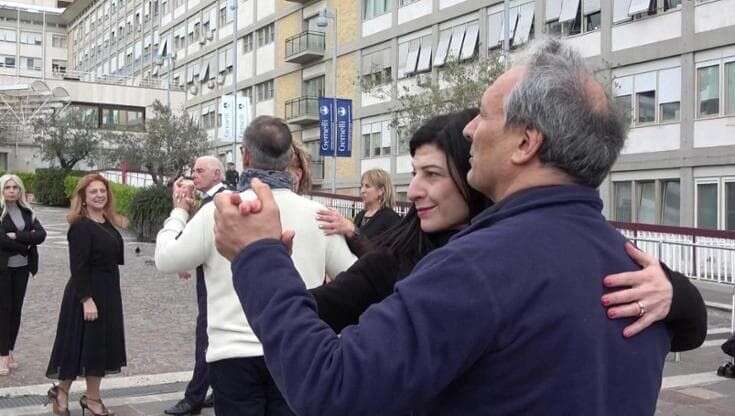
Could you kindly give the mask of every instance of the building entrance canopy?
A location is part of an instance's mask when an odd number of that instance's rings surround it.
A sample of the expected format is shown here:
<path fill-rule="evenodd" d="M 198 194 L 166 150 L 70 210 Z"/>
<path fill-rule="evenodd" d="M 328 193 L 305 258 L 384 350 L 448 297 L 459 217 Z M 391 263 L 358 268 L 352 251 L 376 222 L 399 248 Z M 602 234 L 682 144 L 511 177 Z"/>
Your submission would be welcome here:
<path fill-rule="evenodd" d="M 28 83 L 19 83 L 7 85 L 0 85 L 0 126 L 28 126 L 34 118 L 45 116 L 68 105 L 70 101 L 70 94 L 62 87 L 49 88 L 45 82 L 39 80 Z"/>

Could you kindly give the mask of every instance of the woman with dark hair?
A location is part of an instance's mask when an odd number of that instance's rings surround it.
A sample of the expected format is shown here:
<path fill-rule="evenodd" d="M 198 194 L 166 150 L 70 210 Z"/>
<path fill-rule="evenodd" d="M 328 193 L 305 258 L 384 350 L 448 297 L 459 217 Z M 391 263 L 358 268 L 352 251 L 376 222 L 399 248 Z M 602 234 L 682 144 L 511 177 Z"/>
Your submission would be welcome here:
<path fill-rule="evenodd" d="M 431 251 L 446 244 L 453 235 L 469 223 L 471 218 L 492 204 L 467 184 L 466 176 L 470 168 L 469 157 L 470 144 L 463 136 L 462 131 L 466 124 L 478 114 L 478 109 L 469 109 L 460 112 L 434 117 L 419 128 L 410 139 L 410 150 L 414 171 L 414 176 L 409 187 L 408 195 L 413 205 L 401 222 L 374 241 L 376 248 L 364 255 L 346 271 L 338 275 L 333 282 L 310 290 L 316 301 L 320 317 L 338 333 L 347 325 L 356 324 L 360 315 L 371 305 L 390 295 L 396 282 L 409 274 L 415 265 Z M 672 351 L 689 349 L 700 345 L 706 332 L 706 311 L 698 292 L 685 276 L 661 267 L 657 261 L 642 270 L 629 274 L 634 295 L 625 304 L 640 302 L 648 307 L 646 326 L 651 325 L 650 317 L 665 318 L 665 322 L 672 335 Z M 633 313 L 616 309 L 614 318 L 632 317 Z M 624 303 L 619 301 L 607 302 L 603 301 L 606 307 L 617 308 Z"/>
<path fill-rule="evenodd" d="M 113 197 L 107 180 L 97 173 L 84 176 L 77 185 L 73 193 L 70 210 L 67 219 L 70 225 L 67 236 L 69 247 L 71 276 L 64 291 L 55 340 L 46 374 L 48 378 L 60 380 L 60 384 L 51 388 L 47 393 L 55 415 L 69 415 L 68 402 L 70 385 L 79 376 L 86 378 L 86 392 L 79 401 L 81 408 L 97 416 L 114 415 L 107 410 L 101 399 L 100 392 L 101 379 L 108 374 L 119 373 L 126 363 L 123 314 L 118 266 L 124 263 L 124 250 L 123 239 L 115 227 L 124 227 L 127 220 L 115 211 Z"/>

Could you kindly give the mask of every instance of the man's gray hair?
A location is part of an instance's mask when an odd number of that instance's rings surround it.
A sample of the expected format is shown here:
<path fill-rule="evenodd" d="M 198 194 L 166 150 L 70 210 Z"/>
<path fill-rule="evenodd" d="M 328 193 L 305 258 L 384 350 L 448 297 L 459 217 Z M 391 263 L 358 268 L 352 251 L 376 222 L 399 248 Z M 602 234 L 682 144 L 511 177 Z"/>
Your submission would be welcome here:
<path fill-rule="evenodd" d="M 504 105 L 507 127 L 534 128 L 541 132 L 544 139 L 539 152 L 539 158 L 542 163 L 556 167 L 569 175 L 578 183 L 594 187 L 599 186 L 615 162 L 623 146 L 628 128 L 626 118 L 602 89 L 600 94 L 594 94 L 595 78 L 578 52 L 559 40 L 551 38 L 537 40 L 530 45 L 527 56 L 520 64 L 526 68 L 526 74 L 506 98 Z"/>
<path fill-rule="evenodd" d="M 210 168 L 214 170 L 218 169 L 220 173 L 218 179 L 224 179 L 224 174 L 225 170 L 222 162 L 219 158 L 209 155 L 201 156 L 196 160 L 203 162 Z"/>
<path fill-rule="evenodd" d="M 247 128 L 244 134 L 244 146 L 251 156 L 251 167 L 257 169 L 280 171 L 285 171 L 290 163 L 292 155 L 292 138 L 291 133 L 287 125 L 279 118 L 268 116 L 259 116 L 254 119 Z"/>

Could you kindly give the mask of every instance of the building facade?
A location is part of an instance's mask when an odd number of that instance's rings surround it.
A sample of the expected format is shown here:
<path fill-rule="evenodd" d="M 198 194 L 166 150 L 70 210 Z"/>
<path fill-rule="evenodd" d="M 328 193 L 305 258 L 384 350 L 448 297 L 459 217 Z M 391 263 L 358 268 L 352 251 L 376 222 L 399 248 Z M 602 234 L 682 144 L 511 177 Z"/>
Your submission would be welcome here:
<path fill-rule="evenodd" d="M 313 155 L 312 169 L 317 185 L 329 189 L 332 184 L 332 158 L 319 156 L 318 96 L 336 96 L 353 100 L 352 158 L 338 158 L 336 184 L 339 192 L 356 195 L 361 172 L 377 166 L 393 173 L 399 195 L 405 196 L 411 170 L 407 141 L 391 128 L 391 113 L 399 97 L 438 80 L 438 75 L 448 60 L 470 61 L 490 55 L 501 46 L 503 34 L 503 2 L 498 0 L 236 0 L 213 0 L 77 0 L 63 12 L 61 26 L 48 32 L 67 33 L 67 68 L 102 77 L 127 76 L 142 83 L 163 81 L 186 94 L 182 105 L 218 144 L 213 151 L 225 160 L 239 162 L 234 142 L 222 139 L 221 96 L 234 93 L 249 104 L 250 116 L 269 114 L 284 118 Z M 513 50 L 546 33 L 560 36 L 575 45 L 609 83 L 617 104 L 631 112 L 631 131 L 622 156 L 600 189 L 605 203 L 605 214 L 613 220 L 724 229 L 735 229 L 735 0 L 514 0 L 510 2 L 510 43 Z M 325 7 L 334 17 L 323 22 L 317 17 Z M 337 52 L 336 74 L 332 69 L 332 50 Z"/>

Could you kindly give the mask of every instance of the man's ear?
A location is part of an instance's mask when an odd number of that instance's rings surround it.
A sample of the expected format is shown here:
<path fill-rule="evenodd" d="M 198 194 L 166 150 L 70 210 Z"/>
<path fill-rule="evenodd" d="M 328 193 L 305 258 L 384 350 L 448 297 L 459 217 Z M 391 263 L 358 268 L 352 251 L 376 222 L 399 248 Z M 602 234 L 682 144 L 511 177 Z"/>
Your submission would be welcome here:
<path fill-rule="evenodd" d="M 526 127 L 521 132 L 521 136 L 517 147 L 511 156 L 511 161 L 515 164 L 521 165 L 527 163 L 538 155 L 544 139 L 543 134 L 538 129 L 531 127 Z"/>

